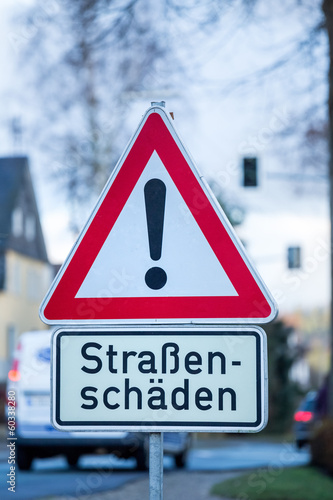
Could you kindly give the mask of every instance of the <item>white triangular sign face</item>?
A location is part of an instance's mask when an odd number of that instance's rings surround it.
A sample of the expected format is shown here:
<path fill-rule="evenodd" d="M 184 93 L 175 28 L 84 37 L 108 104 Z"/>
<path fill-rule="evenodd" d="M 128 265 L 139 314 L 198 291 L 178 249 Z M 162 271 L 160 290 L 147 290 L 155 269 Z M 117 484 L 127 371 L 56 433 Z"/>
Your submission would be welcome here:
<path fill-rule="evenodd" d="M 98 297 L 144 297 L 173 296 L 233 296 L 237 293 L 196 222 L 156 152 L 154 151 L 123 209 L 76 295 L 77 298 Z M 166 272 L 167 281 L 161 289 L 155 290 L 148 287 L 144 278 L 147 271 L 152 265 L 149 249 L 144 194 L 144 188 L 147 182 L 155 177 L 163 181 L 166 187 L 165 211 L 161 257 L 157 263 Z"/>
<path fill-rule="evenodd" d="M 260 278 L 250 263 L 243 249 L 215 199 L 197 171 L 164 110 L 159 107 L 152 107 L 148 111 L 103 192 L 92 215 L 47 295 L 41 307 L 41 318 L 48 324 L 83 324 L 195 322 L 254 323 L 271 321 L 277 312 L 274 301 Z"/>

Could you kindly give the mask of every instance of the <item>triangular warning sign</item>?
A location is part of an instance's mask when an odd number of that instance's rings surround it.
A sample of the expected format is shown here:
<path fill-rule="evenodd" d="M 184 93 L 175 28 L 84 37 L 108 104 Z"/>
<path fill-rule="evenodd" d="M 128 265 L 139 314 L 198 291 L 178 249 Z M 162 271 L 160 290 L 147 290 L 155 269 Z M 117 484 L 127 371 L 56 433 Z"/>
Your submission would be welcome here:
<path fill-rule="evenodd" d="M 40 313 L 42 320 L 48 324 L 86 324 L 141 323 L 255 323 L 272 321 L 277 312 L 275 303 L 266 287 L 249 261 L 242 246 L 216 200 L 198 172 L 162 106 L 153 106 L 148 110 L 108 182 L 91 216 L 41 305 Z"/>

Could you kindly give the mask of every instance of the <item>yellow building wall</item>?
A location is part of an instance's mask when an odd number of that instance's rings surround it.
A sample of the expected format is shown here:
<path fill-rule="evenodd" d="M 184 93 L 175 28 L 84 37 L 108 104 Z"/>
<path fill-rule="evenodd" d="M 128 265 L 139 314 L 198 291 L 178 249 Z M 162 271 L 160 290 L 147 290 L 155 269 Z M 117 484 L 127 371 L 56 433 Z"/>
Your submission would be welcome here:
<path fill-rule="evenodd" d="M 0 292 L 0 380 L 4 378 L 4 373 L 8 367 L 9 359 L 11 355 L 10 351 L 14 342 L 22 332 L 33 329 L 39 330 L 47 328 L 39 318 L 39 306 L 52 281 L 52 269 L 49 264 L 30 258 L 10 250 L 6 253 L 5 260 L 5 285 L 4 290 Z"/>

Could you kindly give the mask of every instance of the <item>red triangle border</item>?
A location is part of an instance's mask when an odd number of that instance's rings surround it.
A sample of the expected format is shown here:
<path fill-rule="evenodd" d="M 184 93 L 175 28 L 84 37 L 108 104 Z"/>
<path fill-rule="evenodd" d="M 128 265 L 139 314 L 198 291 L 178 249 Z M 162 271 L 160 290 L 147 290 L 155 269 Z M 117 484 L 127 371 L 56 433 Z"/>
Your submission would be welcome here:
<path fill-rule="evenodd" d="M 230 235 L 229 223 L 223 221 L 223 215 L 219 216 L 209 199 L 201 182 L 190 166 L 191 162 L 185 149 L 180 149 L 180 141 L 164 111 L 159 108 L 151 108 L 147 113 L 129 150 L 101 201 L 86 231 L 74 248 L 41 306 L 41 318 L 48 324 L 73 323 L 85 323 L 89 324 L 123 322 L 149 322 L 218 321 L 222 323 L 240 322 L 267 322 L 272 320 L 276 313 L 274 301 L 254 269 L 250 270 L 241 253 L 245 256 L 236 239 Z M 204 235 L 235 288 L 239 296 L 223 297 L 210 296 L 192 297 L 74 298 L 144 169 L 154 151 L 156 151 Z"/>

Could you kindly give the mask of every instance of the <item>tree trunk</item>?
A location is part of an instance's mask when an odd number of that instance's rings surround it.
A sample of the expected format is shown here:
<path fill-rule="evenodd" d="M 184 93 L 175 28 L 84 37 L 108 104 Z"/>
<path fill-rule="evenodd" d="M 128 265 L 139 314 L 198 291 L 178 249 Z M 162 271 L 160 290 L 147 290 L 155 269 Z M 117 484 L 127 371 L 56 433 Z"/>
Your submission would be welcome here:
<path fill-rule="evenodd" d="M 331 360 L 329 378 L 329 392 L 328 409 L 329 417 L 333 419 L 333 254 L 332 250 L 333 246 L 333 231 L 332 227 L 333 219 L 333 0 L 323 0 L 322 8 L 326 19 L 326 28 L 328 36 L 329 48 L 329 94 L 328 98 L 329 126 L 329 158 L 330 206 L 331 231 L 330 236 L 331 260 L 331 289 L 330 314 L 331 356 Z"/>

